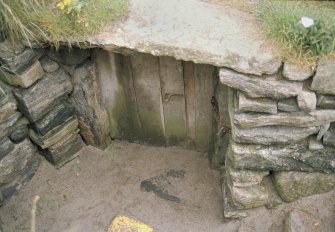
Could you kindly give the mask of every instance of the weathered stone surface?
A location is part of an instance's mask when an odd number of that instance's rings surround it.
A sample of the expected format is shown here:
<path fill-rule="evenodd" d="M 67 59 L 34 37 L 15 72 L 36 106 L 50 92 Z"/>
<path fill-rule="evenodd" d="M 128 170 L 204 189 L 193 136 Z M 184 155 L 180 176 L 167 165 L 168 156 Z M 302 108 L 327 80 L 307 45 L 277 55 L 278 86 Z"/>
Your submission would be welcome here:
<path fill-rule="evenodd" d="M 15 129 L 10 135 L 10 139 L 15 143 L 19 143 L 23 141 L 23 140 L 29 136 L 29 134 L 28 127 L 23 127 L 21 128 Z"/>
<path fill-rule="evenodd" d="M 41 159 L 39 156 L 35 155 L 36 156 L 33 156 L 32 160 L 28 162 L 28 163 L 18 176 L 9 183 L 0 187 L 0 206 L 7 200 L 17 191 L 33 177 L 39 166 L 41 161 Z"/>
<path fill-rule="evenodd" d="M 75 115 L 75 110 L 73 106 L 69 103 L 67 101 L 63 101 L 58 105 L 56 106 L 48 113 L 41 119 L 32 124 L 32 127 L 35 131 L 36 132 L 41 135 L 45 135 L 47 132 L 61 124 L 71 117 Z"/>
<path fill-rule="evenodd" d="M 292 127 L 274 126 L 270 126 L 251 128 L 244 129 L 233 126 L 232 131 L 232 137 L 234 141 L 242 143 L 260 144 L 267 145 L 274 144 L 295 143 L 300 141 L 304 139 L 313 134 L 315 134 L 321 129 L 318 127 Z"/>
<path fill-rule="evenodd" d="M 10 135 L 9 136 L 11 140 L 15 143 L 19 143 L 23 141 L 26 137 L 27 139 L 29 134 L 28 131 L 28 127 L 29 121 L 24 117 L 23 117 L 18 120 L 18 121 L 13 127 L 13 129 Z"/>
<path fill-rule="evenodd" d="M 17 109 L 17 105 L 13 102 L 11 101 L 9 102 L 8 102 L 2 106 L 0 108 L 0 124 L 6 121 L 9 117 L 15 113 Z"/>
<path fill-rule="evenodd" d="M 46 74 L 43 79 L 33 86 L 31 88 L 19 90 L 19 89 L 14 90 L 14 94 L 18 102 L 19 108 L 22 113 L 31 121 L 34 122 L 38 120 L 47 114 L 53 107 L 57 105 L 62 98 L 66 98 L 68 94 L 72 91 L 72 85 L 67 74 L 62 69 L 58 69 L 57 71 L 51 74 Z"/>
<path fill-rule="evenodd" d="M 326 94 L 330 94 L 335 95 L 335 83 L 334 79 L 335 67 L 335 60 L 330 60 L 323 58 L 319 63 L 317 69 L 317 71 L 313 79 L 313 81 L 311 85 L 311 89 L 316 91 L 317 93 Z"/>
<path fill-rule="evenodd" d="M 90 50 L 88 49 L 83 49 L 72 47 L 71 49 L 67 48 L 61 48 L 57 51 L 53 50 L 53 49 L 48 52 L 47 54 L 50 58 L 58 63 L 60 63 L 66 65 L 77 65 L 83 63 L 90 55 Z"/>
<path fill-rule="evenodd" d="M 314 137 L 316 136 L 311 136 L 309 139 L 309 141 L 308 146 L 309 150 L 322 150 L 324 147 L 321 141 L 317 140 L 318 139 Z"/>
<path fill-rule="evenodd" d="M 0 85 L 0 106 L 2 106 L 7 103 L 8 99 L 8 97 L 6 93 L 2 88 Z"/>
<path fill-rule="evenodd" d="M 44 136 L 40 136 L 35 133 L 31 128 L 29 132 L 30 137 L 36 145 L 37 144 L 40 148 L 44 149 L 49 147 L 55 144 L 61 140 L 66 136 L 71 133 L 75 131 L 78 132 L 78 119 L 74 117 L 73 117 L 69 119 L 63 124 L 56 127 L 51 130 L 46 134 Z"/>
<path fill-rule="evenodd" d="M 328 109 L 335 109 L 335 96 L 329 95 L 319 95 L 317 99 L 317 106 L 321 108 Z"/>
<path fill-rule="evenodd" d="M 264 171 L 268 170 L 281 171 L 295 170 L 298 171 L 310 171 L 331 172 L 335 172 L 335 149 L 331 148 L 327 148 L 320 150 L 310 151 L 305 144 L 279 145 L 263 146 L 265 145 L 252 145 L 238 144 L 231 141 L 227 154 L 232 163 L 233 167 L 237 169 L 244 169 Z"/>
<path fill-rule="evenodd" d="M 259 185 L 265 176 L 269 174 L 269 172 L 267 171 L 255 171 L 243 169 L 236 169 L 232 166 L 231 162 L 227 156 L 226 158 L 225 166 L 226 170 L 226 175 L 229 176 L 233 186 L 238 187 L 246 187 L 250 186 Z"/>
<path fill-rule="evenodd" d="M 226 172 L 224 168 L 222 168 L 221 173 L 221 186 L 223 195 L 223 199 L 224 217 L 227 218 L 233 218 L 233 219 L 246 217 L 249 216 L 248 210 L 241 210 L 237 209 L 237 208 L 232 201 L 231 197 L 229 195 L 229 191 L 227 185 L 226 176 L 225 178 L 226 173 L 224 172 Z"/>
<path fill-rule="evenodd" d="M 0 124 L 0 138 L 2 138 L 9 135 L 15 129 L 14 126 L 16 123 L 21 117 L 22 116 L 21 113 L 17 112 L 16 112 L 7 119 L 4 123 Z"/>
<path fill-rule="evenodd" d="M 33 50 L 29 48 L 27 48 L 22 52 L 17 54 L 8 52 L 6 56 L 0 58 L 1 61 L 8 70 L 16 74 L 20 74 L 27 68 L 37 60 L 44 54 L 44 49 L 35 49 Z"/>
<path fill-rule="evenodd" d="M 22 43 L 10 41 L 11 40 L 7 39 L 2 42 L 0 42 L 0 57 L 9 58 L 15 55 L 21 54 L 25 49 L 26 45 L 25 47 Z"/>
<path fill-rule="evenodd" d="M 226 178 L 228 190 L 228 195 L 231 199 L 236 209 L 249 209 L 258 207 L 266 205 L 268 201 L 268 194 L 267 190 L 264 186 L 260 185 L 256 185 L 244 187 L 237 187 L 233 185 L 228 175 L 227 174 Z"/>
<path fill-rule="evenodd" d="M 238 100 L 237 101 L 237 107 L 236 112 L 260 112 L 272 114 L 276 114 L 277 112 L 277 104 L 275 100 L 267 99 L 269 98 L 254 98 L 254 99 L 246 97 L 241 91 L 237 95 Z"/>
<path fill-rule="evenodd" d="M 297 83 L 285 81 L 277 80 L 266 80 L 266 79 L 254 76 L 249 76 L 238 73 L 227 69 L 221 68 L 220 71 L 220 80 L 223 84 L 227 85 L 232 88 L 240 90 L 244 92 L 250 97 L 257 98 L 264 97 L 268 97 L 276 99 L 283 99 L 296 96 L 301 92 L 302 88 L 302 83 Z"/>
<path fill-rule="evenodd" d="M 323 137 L 323 144 L 327 146 L 330 146 L 335 147 L 335 133 L 330 132 L 326 132 Z"/>
<path fill-rule="evenodd" d="M 303 66 L 287 62 L 285 62 L 283 70 L 283 73 L 282 73 L 285 78 L 292 81 L 303 81 L 309 78 L 313 75 L 313 71 L 312 67 L 307 66 Z"/>
<path fill-rule="evenodd" d="M 185 0 L 181 2 L 180 0 L 159 1 L 153 0 L 131 0 L 131 4 L 129 4 L 129 17 L 115 24 L 103 32 L 89 39 L 89 43 L 93 45 L 99 46 L 106 50 L 125 50 L 126 48 L 146 53 L 150 53 L 156 56 L 170 56 L 175 57 L 179 60 L 192 61 L 196 63 L 209 64 L 219 67 L 228 67 L 244 73 L 252 73 L 259 75 L 266 73 L 272 74 L 276 72 L 281 65 L 281 60 L 265 43 L 260 37 L 255 35 L 260 28 L 255 18 L 250 14 L 240 13 L 228 7 L 203 1 Z M 187 13 L 191 7 L 193 13 Z M 221 25 L 217 27 L 212 27 L 208 25 Z"/>
<path fill-rule="evenodd" d="M 288 172 L 274 172 L 273 177 L 273 181 L 276 189 L 279 194 L 283 200 L 287 202 L 291 202 L 303 197 L 309 196 L 311 195 L 324 193 L 330 191 L 335 188 L 335 173 L 320 173 L 314 172 L 310 173 L 306 172 L 298 172 L 290 171 Z"/>
<path fill-rule="evenodd" d="M 321 221 L 306 213 L 307 212 L 298 211 L 294 210 L 289 213 L 285 219 L 284 226 L 284 232 L 317 232 L 322 231 L 321 226 Z"/>
<path fill-rule="evenodd" d="M 321 140 L 324 135 L 328 130 L 330 128 L 330 124 L 329 122 L 325 124 L 320 126 L 320 129 L 317 135 L 317 140 Z"/>
<path fill-rule="evenodd" d="M 302 91 L 298 94 L 297 101 L 299 108 L 303 110 L 308 112 L 316 109 L 316 105 L 317 101 L 316 95 L 314 92 L 310 91 Z"/>
<path fill-rule="evenodd" d="M 40 60 L 40 62 L 42 66 L 44 71 L 48 73 L 51 73 L 57 70 L 59 67 L 58 63 L 52 60 L 47 56 L 43 56 Z"/>
<path fill-rule="evenodd" d="M 278 101 L 278 110 L 288 112 L 295 112 L 300 111 L 300 110 L 297 103 L 297 99 L 295 98 L 288 98 L 290 99 L 286 99 Z"/>
<path fill-rule="evenodd" d="M 87 144 L 101 148 L 105 148 L 109 143 L 109 121 L 107 112 L 103 106 L 99 82 L 96 72 L 96 68 L 93 62 L 87 60 L 85 63 L 77 67 L 74 73 L 73 80 L 74 86 L 74 90 L 71 96 L 71 101 L 76 109 L 78 117 L 79 123 L 80 133 L 84 140 Z"/>
<path fill-rule="evenodd" d="M 63 165 L 71 160 L 77 156 L 78 154 L 77 152 L 84 146 L 83 142 L 77 131 L 75 131 L 67 136 L 66 136 L 57 143 L 53 145 L 46 149 L 45 154 L 46 159 L 51 163 L 56 166 L 59 167 L 63 166 Z"/>
<path fill-rule="evenodd" d="M 14 144 L 6 137 L 0 140 L 0 160 L 4 157 L 11 151 L 14 149 Z"/>
<path fill-rule="evenodd" d="M 26 88 L 30 86 L 38 80 L 42 78 L 44 74 L 43 68 L 42 67 L 39 61 L 37 61 L 29 67 L 20 74 L 17 74 L 17 75 L 4 72 L 3 71 L 1 76 L 0 74 L 0 79 L 10 85 L 15 86 Z"/>
<path fill-rule="evenodd" d="M 21 143 L 16 145 L 14 149 L 10 153 L 0 160 L 0 186 L 4 184 L 8 183 L 14 179 L 23 170 L 27 164 L 37 152 L 36 149 L 31 142 L 27 139 L 22 142 Z"/>
<path fill-rule="evenodd" d="M 335 121 L 335 111 L 329 110 L 327 111 L 323 110 L 312 112 L 308 114 L 302 112 L 284 113 L 279 113 L 275 115 L 253 114 L 235 114 L 233 120 L 235 124 L 242 128 L 247 128 L 267 126 L 282 126 L 301 127 L 322 126 L 330 122 Z"/>
<path fill-rule="evenodd" d="M 270 174 L 269 176 L 267 176 L 263 179 L 261 184 L 267 189 L 268 193 L 268 201 L 266 205 L 266 208 L 271 209 L 275 208 L 284 203 L 283 201 L 277 192 L 273 184 L 273 182 Z"/>

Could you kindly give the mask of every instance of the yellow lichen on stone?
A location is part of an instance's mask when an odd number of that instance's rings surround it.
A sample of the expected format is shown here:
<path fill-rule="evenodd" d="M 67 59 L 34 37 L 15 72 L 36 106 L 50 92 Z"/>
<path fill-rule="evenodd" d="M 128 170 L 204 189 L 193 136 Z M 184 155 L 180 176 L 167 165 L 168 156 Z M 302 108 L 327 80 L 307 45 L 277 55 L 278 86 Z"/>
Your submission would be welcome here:
<path fill-rule="evenodd" d="M 115 217 L 108 229 L 108 232 L 153 232 L 153 228 L 150 226 L 143 223 L 139 221 L 125 216 L 120 215 Z"/>

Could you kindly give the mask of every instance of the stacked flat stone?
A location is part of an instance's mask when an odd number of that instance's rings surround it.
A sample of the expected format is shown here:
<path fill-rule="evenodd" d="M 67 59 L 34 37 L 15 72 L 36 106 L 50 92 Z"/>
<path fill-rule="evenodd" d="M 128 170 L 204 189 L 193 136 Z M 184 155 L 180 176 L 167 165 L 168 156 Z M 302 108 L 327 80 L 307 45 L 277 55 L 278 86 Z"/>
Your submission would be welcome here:
<path fill-rule="evenodd" d="M 0 44 L 0 53 L 2 70 L 0 73 L 0 98 L 0 206 L 6 200 L 13 195 L 16 190 L 17 190 L 33 176 L 37 169 L 40 163 L 40 158 L 36 147 L 30 142 L 28 134 L 28 120 L 18 109 L 17 102 L 12 94 L 13 86 L 28 87 L 41 77 L 43 71 L 37 59 L 43 54 L 39 49 L 35 51 L 28 49 L 21 45 L 13 45 L 6 41 Z M 6 70 L 12 70 L 12 73 L 4 71 Z M 20 75 L 14 75 L 14 72 Z"/>
<path fill-rule="evenodd" d="M 83 144 L 81 138 L 78 133 L 78 121 L 74 107 L 68 101 L 69 95 L 72 91 L 73 87 L 68 74 L 62 68 L 44 61 L 49 64 L 44 66 L 44 70 L 41 64 L 42 76 L 35 84 L 25 88 L 18 88 L 13 91 L 14 95 L 17 100 L 19 109 L 28 119 L 31 124 L 29 134 L 31 139 L 42 151 L 47 160 L 58 167 L 61 166 L 68 161 L 81 149 Z M 50 66 L 54 66 L 52 69 Z"/>
<path fill-rule="evenodd" d="M 229 115 L 231 123 L 231 139 L 226 156 L 225 168 L 222 173 L 223 179 L 224 207 L 225 216 L 233 218 L 247 216 L 249 209 L 261 206 L 271 206 L 276 205 L 268 201 L 272 193 L 268 192 L 271 187 L 264 185 L 265 179 L 270 179 L 282 201 L 291 202 L 299 198 L 332 190 L 335 186 L 335 107 L 335 60 L 322 59 L 318 65 L 317 70 L 307 67 L 298 66 L 291 63 L 285 63 L 282 71 L 269 75 L 257 76 L 245 74 L 222 68 L 220 72 L 220 79 L 221 83 L 230 87 L 228 94 Z M 241 185 L 241 179 L 235 179 L 242 176 L 245 184 Z"/>

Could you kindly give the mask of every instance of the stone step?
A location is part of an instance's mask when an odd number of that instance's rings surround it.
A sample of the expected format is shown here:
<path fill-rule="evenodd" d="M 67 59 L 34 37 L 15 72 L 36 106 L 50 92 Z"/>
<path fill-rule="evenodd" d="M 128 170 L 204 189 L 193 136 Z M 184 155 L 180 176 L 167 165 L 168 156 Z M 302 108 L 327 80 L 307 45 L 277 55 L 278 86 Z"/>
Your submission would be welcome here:
<path fill-rule="evenodd" d="M 57 143 L 63 139 L 65 137 L 70 134 L 75 132 L 76 133 L 79 131 L 78 126 L 78 120 L 76 117 L 72 117 L 62 124 L 54 128 L 44 135 L 42 136 L 37 135 L 34 130 L 30 129 L 29 133 L 30 137 L 34 143 L 38 145 L 41 149 L 45 149 Z"/>
<path fill-rule="evenodd" d="M 84 145 L 82 140 L 78 133 L 74 132 L 74 133 L 70 134 L 61 140 L 57 143 L 51 146 L 44 151 L 44 154 L 47 160 L 58 168 L 62 167 L 62 166 L 76 157 L 79 153 L 78 153 Z"/>

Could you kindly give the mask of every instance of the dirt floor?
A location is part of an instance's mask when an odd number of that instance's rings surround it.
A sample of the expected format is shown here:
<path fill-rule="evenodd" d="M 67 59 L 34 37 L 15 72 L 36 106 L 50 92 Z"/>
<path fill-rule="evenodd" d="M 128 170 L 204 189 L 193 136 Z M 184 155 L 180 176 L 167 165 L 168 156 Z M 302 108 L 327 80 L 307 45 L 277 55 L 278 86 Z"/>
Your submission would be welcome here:
<path fill-rule="evenodd" d="M 281 205 L 276 209 L 270 210 L 263 208 L 256 209 L 251 216 L 242 220 L 223 220 L 222 197 L 219 181 L 219 173 L 209 169 L 207 158 L 204 154 L 187 150 L 172 148 L 158 148 L 118 141 L 114 143 L 104 152 L 91 147 L 83 149 L 78 157 L 59 170 L 54 169 L 51 165 L 44 161 L 33 179 L 25 186 L 4 206 L 0 210 L 0 219 L 4 226 L 4 231 L 30 231 L 31 210 L 33 198 L 37 195 L 41 197 L 37 204 L 37 212 L 36 216 L 37 232 L 67 231 L 71 232 L 94 231 L 105 231 L 115 216 L 124 215 L 140 220 L 150 225 L 157 231 L 237 231 L 241 232 L 254 231 L 281 231 L 285 215 L 292 209 L 299 209 L 309 213 L 322 220 L 324 231 L 332 231 L 335 226 L 335 191 L 325 194 L 306 198 L 290 204 Z"/>

